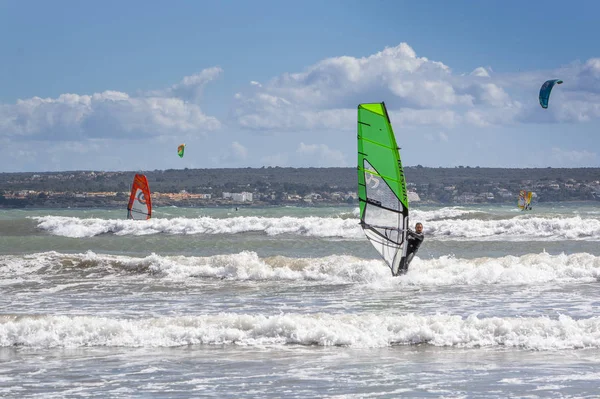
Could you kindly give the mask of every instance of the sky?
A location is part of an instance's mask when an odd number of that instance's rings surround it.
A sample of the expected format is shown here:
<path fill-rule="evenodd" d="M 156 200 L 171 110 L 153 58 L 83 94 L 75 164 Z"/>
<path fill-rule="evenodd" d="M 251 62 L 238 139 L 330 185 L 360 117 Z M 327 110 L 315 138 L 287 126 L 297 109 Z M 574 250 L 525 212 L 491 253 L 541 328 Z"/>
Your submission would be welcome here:
<path fill-rule="evenodd" d="M 357 158 L 357 104 L 385 101 L 405 166 L 448 167 L 600 167 L 600 8 L 600 1 L 439 0 L 312 0 L 148 1 L 0 0 L 0 172 L 34 172 L 83 170 L 132 171 L 193 168 L 286 167 L 356 167 Z M 561 79 L 565 82 L 553 89 L 548 110 L 539 107 L 539 87 L 548 79 Z M 186 143 L 185 157 L 177 157 L 177 145 Z"/>

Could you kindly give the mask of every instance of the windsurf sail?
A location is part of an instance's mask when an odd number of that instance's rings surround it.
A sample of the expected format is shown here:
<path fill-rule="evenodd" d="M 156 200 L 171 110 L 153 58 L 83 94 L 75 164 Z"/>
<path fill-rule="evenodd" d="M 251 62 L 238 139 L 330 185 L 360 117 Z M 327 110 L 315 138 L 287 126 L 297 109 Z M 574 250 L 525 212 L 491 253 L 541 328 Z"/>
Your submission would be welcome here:
<path fill-rule="evenodd" d="M 521 190 L 519 194 L 518 205 L 518 207 L 522 210 L 527 210 L 531 209 L 531 204 L 532 192 L 524 191 L 526 190 Z"/>
<path fill-rule="evenodd" d="M 179 157 L 183 158 L 182 157 L 184 156 L 185 144 L 182 144 L 178 146 L 177 150 Z"/>
<path fill-rule="evenodd" d="M 405 179 L 398 148 L 386 108 L 384 102 L 362 104 L 358 105 L 358 189 L 360 212 L 360 223 L 366 236 L 391 269 L 393 276 L 397 275 L 403 271 L 406 257 L 406 242 L 408 226 L 409 207 Z"/>
<path fill-rule="evenodd" d="M 152 210 L 150 190 L 146 176 L 141 174 L 136 174 L 133 181 L 130 197 L 127 209 L 128 209 L 128 219 L 143 220 L 150 219 Z"/>

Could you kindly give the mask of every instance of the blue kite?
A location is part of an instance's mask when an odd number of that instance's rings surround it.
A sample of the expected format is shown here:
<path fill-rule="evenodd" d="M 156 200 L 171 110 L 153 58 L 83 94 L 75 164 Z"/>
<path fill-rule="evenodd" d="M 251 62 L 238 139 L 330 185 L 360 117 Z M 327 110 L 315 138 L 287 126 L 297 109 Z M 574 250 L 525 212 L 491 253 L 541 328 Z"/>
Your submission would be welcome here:
<path fill-rule="evenodd" d="M 552 79 L 554 80 L 549 80 L 547 81 L 541 86 L 539 94 L 539 101 L 542 108 L 547 109 L 548 107 L 550 94 L 555 84 L 562 84 L 563 82 L 562 80 L 556 79 Z"/>

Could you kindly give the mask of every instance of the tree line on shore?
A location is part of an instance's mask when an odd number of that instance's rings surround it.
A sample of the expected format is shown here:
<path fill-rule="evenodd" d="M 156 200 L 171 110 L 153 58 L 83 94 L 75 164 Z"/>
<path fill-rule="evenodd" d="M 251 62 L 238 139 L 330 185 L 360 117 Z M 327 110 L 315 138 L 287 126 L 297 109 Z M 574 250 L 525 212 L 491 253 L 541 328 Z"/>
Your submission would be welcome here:
<path fill-rule="evenodd" d="M 257 200 L 266 195 L 283 200 L 282 193 L 304 196 L 313 193 L 323 194 L 335 192 L 350 193 L 357 191 L 357 168 L 299 168 L 263 167 L 259 168 L 204 169 L 175 169 L 134 172 L 77 171 L 24 173 L 0 173 L 0 196 L 28 189 L 40 193 L 49 192 L 81 193 L 86 192 L 111 192 L 128 193 L 135 172 L 147 175 L 152 192 L 175 193 L 180 192 L 212 194 L 213 198 L 220 197 L 223 192 L 253 192 Z M 483 193 L 497 194 L 487 202 L 515 202 L 514 196 L 523 188 L 537 193 L 537 202 L 573 200 L 596 200 L 596 188 L 600 193 L 600 168 L 533 168 L 529 169 L 464 167 L 444 168 L 432 168 L 419 166 L 404 168 L 405 176 L 410 190 L 418 193 L 422 201 L 446 203 L 456 202 L 461 195 L 467 193 L 476 196 Z"/>

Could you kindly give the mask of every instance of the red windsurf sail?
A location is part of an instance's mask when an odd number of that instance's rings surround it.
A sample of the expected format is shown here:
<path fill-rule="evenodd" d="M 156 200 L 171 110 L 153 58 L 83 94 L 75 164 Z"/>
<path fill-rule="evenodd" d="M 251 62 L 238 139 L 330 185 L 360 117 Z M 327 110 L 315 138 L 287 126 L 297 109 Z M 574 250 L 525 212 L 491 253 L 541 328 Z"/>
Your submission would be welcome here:
<path fill-rule="evenodd" d="M 128 219 L 132 219 L 141 220 L 150 219 L 152 210 L 150 191 L 146 175 L 136 174 L 133 181 L 130 197 L 127 209 L 128 209 Z"/>

